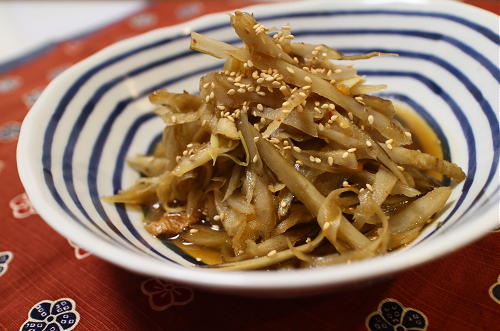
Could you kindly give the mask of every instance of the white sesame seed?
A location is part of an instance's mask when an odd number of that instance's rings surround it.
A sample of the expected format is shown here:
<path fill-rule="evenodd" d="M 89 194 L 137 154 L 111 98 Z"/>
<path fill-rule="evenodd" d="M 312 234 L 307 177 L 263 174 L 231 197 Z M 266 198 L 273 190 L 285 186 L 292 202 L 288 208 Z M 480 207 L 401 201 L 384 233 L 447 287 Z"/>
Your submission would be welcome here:
<path fill-rule="evenodd" d="M 285 146 L 284 145 L 283 150 L 287 150 L 292 148 L 292 146 Z"/>
<path fill-rule="evenodd" d="M 361 193 L 365 191 L 365 189 L 364 188 L 360 188 L 359 193 Z"/>
<path fill-rule="evenodd" d="M 329 156 L 327 160 L 329 165 L 332 166 L 333 165 L 333 161 L 334 161 L 332 156 Z"/>
<path fill-rule="evenodd" d="M 256 163 L 258 159 L 258 155 L 257 154 L 253 157 L 252 162 L 255 163 Z"/>
<path fill-rule="evenodd" d="M 210 83 L 211 88 L 215 88 L 215 83 L 213 82 Z"/>
<path fill-rule="evenodd" d="M 211 229 L 217 231 L 221 230 L 220 229 L 219 225 L 215 224 L 211 226 Z M 214 219 L 215 221 L 215 216 Z"/>
<path fill-rule="evenodd" d="M 219 110 L 225 110 L 225 106 L 221 105 L 217 105 L 216 108 Z"/>
<path fill-rule="evenodd" d="M 277 88 L 281 87 L 281 83 L 275 80 L 275 81 L 272 82 L 272 86 L 276 88 Z"/>
<path fill-rule="evenodd" d="M 210 101 L 210 97 L 208 94 L 205 98 L 205 102 L 208 103 Z"/>
<path fill-rule="evenodd" d="M 260 121 L 261 123 L 265 123 L 266 119 L 262 117 L 261 116 Z"/>
<path fill-rule="evenodd" d="M 310 53 L 312 53 L 312 55 L 316 56 L 318 54 L 318 50 L 314 50 Z"/>
<path fill-rule="evenodd" d="M 351 120 L 353 120 L 353 116 L 352 112 L 348 112 L 348 118 Z"/>
<path fill-rule="evenodd" d="M 284 107 L 287 107 L 291 104 L 287 101 L 286 101 L 282 103 L 283 108 Z"/>
<path fill-rule="evenodd" d="M 349 148 L 347 151 L 347 152 L 352 153 L 353 153 L 358 149 L 356 148 Z"/>
<path fill-rule="evenodd" d="M 311 242 L 311 238 L 309 237 L 307 237 L 305 242 L 307 243 Z"/>
<path fill-rule="evenodd" d="M 394 149 L 393 148 L 392 144 L 386 144 L 387 148 L 390 150 Z"/>
<path fill-rule="evenodd" d="M 407 137 L 411 138 L 412 136 L 411 132 L 407 131 L 404 132 L 404 133 Z"/>
<path fill-rule="evenodd" d="M 301 152 L 301 151 L 300 147 L 296 146 L 293 146 L 293 150 L 299 153 Z"/>
<path fill-rule="evenodd" d="M 221 216 L 219 215 L 215 215 L 213 218 L 214 221 L 220 221 L 221 220 Z"/>
<path fill-rule="evenodd" d="M 397 167 L 400 171 L 404 171 L 406 169 L 403 167 L 398 165 Z"/>
<path fill-rule="evenodd" d="M 192 233 L 196 233 L 200 230 L 196 229 L 193 228 L 192 230 L 191 228 L 189 232 Z"/>
<path fill-rule="evenodd" d="M 293 57 L 293 59 L 295 63 L 299 63 L 299 61 L 297 57 Z"/>
<path fill-rule="evenodd" d="M 262 91 L 259 91 L 255 93 L 259 94 L 258 95 L 262 96 L 266 96 L 266 93 Z"/>
<path fill-rule="evenodd" d="M 330 226 L 331 225 L 330 222 L 325 222 L 323 225 L 323 231 L 326 231 Z"/>
<path fill-rule="evenodd" d="M 308 90 L 312 87 L 310 85 L 306 85 L 301 88 L 304 90 Z"/>
<path fill-rule="evenodd" d="M 367 140 L 366 142 L 366 146 L 371 147 L 372 145 L 371 141 Z"/>
<path fill-rule="evenodd" d="M 272 250 L 266 255 L 270 257 L 278 253 L 277 252 L 276 250 Z"/>
<path fill-rule="evenodd" d="M 188 148 L 192 148 L 193 147 L 193 143 L 189 143 L 189 145 L 188 143 L 186 147 Z"/>
<path fill-rule="evenodd" d="M 243 88 L 240 88 L 236 91 L 241 94 L 246 92 L 247 91 Z"/>
<path fill-rule="evenodd" d="M 252 139 L 256 142 L 261 138 L 257 136 Z"/>
<path fill-rule="evenodd" d="M 348 152 L 344 152 L 342 156 L 342 158 L 346 158 L 350 155 L 349 154 Z"/>
<path fill-rule="evenodd" d="M 285 201 L 281 201 L 280 206 L 283 208 L 287 206 L 287 202 Z"/>
<path fill-rule="evenodd" d="M 368 119 L 368 122 L 371 126 L 374 122 L 374 118 L 373 115 L 369 115 L 367 119 Z"/>
<path fill-rule="evenodd" d="M 310 154 L 309 159 L 311 162 L 315 162 L 315 157 L 311 155 Z"/>
<path fill-rule="evenodd" d="M 324 125 L 321 123 L 318 124 L 318 129 L 321 131 L 325 130 L 324 129 Z"/>
<path fill-rule="evenodd" d="M 311 77 L 307 76 L 305 76 L 304 79 L 306 82 L 311 83 L 312 83 L 312 81 Z"/>
<path fill-rule="evenodd" d="M 175 115 L 174 114 L 171 118 L 171 120 L 174 124 L 175 123 L 177 119 Z"/>
<path fill-rule="evenodd" d="M 320 158 L 317 157 L 314 159 L 315 163 L 319 163 L 318 164 L 322 162 Z"/>
<path fill-rule="evenodd" d="M 275 79 L 273 76 L 269 76 L 265 78 L 265 81 L 271 82 L 272 81 Z"/>
<path fill-rule="evenodd" d="M 343 181 L 342 186 L 345 187 L 350 187 L 351 186 L 347 181 Z"/>
<path fill-rule="evenodd" d="M 251 68 L 253 67 L 253 62 L 249 59 L 247 62 L 248 67 Z"/>
<path fill-rule="evenodd" d="M 259 84 L 260 84 L 264 82 L 264 78 L 259 78 L 255 81 Z"/>
<path fill-rule="evenodd" d="M 292 69 L 294 68 L 288 67 L 286 67 L 286 70 L 290 73 L 294 74 L 296 72 Z"/>
<path fill-rule="evenodd" d="M 215 97 L 215 95 L 213 91 L 212 91 L 209 96 L 211 98 L 209 99 L 214 99 Z"/>
<path fill-rule="evenodd" d="M 299 92 L 299 94 L 298 92 L 299 96 L 304 97 L 304 98 L 308 96 L 303 92 Z"/>
<path fill-rule="evenodd" d="M 342 72 L 342 69 L 338 68 L 334 70 L 334 73 L 338 73 Z"/>
<path fill-rule="evenodd" d="M 195 260 L 199 262 L 203 260 L 199 257 L 194 258 L 197 259 Z"/>
<path fill-rule="evenodd" d="M 298 165 L 302 166 L 303 164 L 303 162 L 299 160 L 297 160 L 294 162 Z"/>
<path fill-rule="evenodd" d="M 182 158 L 180 157 L 182 156 L 176 156 L 176 162 L 180 162 Z"/>
<path fill-rule="evenodd" d="M 211 84 L 209 83 L 205 83 L 204 85 L 203 83 L 203 88 L 209 88 L 207 87 Z"/>
<path fill-rule="evenodd" d="M 233 89 L 229 89 L 227 92 L 228 95 L 233 95 L 237 92 Z"/>
<path fill-rule="evenodd" d="M 367 189 L 373 192 L 373 188 L 371 184 L 367 183 L 366 185 Z"/>
<path fill-rule="evenodd" d="M 393 139 L 389 139 L 385 141 L 385 144 L 392 144 L 393 143 Z"/>

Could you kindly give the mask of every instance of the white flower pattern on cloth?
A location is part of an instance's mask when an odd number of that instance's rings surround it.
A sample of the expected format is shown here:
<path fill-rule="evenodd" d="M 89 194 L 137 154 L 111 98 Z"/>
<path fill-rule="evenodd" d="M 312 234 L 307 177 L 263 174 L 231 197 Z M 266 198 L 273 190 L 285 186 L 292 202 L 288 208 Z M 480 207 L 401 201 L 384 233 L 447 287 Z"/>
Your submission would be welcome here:
<path fill-rule="evenodd" d="M 19 331 L 61 331 L 63 330 L 68 331 L 74 329 L 79 322 L 80 316 L 76 309 L 76 303 L 71 298 L 61 298 L 55 301 L 47 300 L 41 301 L 31 308 L 28 314 L 28 318 L 19 329 Z"/>
<path fill-rule="evenodd" d="M 8 122 L 3 124 L 0 128 L 0 141 L 5 142 L 13 141 L 17 140 L 18 137 L 20 132 L 21 124 L 22 123 L 16 122 Z"/>
<path fill-rule="evenodd" d="M 11 92 L 21 85 L 21 78 L 17 76 L 12 76 L 14 77 L 7 77 L 3 79 L 0 80 L 0 94 Z"/>
<path fill-rule="evenodd" d="M 74 243 L 68 239 L 68 242 L 70 246 L 74 249 L 74 254 L 77 259 L 83 259 L 93 254 L 79 247 Z"/>
<path fill-rule="evenodd" d="M 191 288 L 176 285 L 160 279 L 156 279 L 147 279 L 141 283 L 141 290 L 148 298 L 150 308 L 156 311 L 162 311 L 174 306 L 186 305 L 193 300 L 193 292 Z"/>
<path fill-rule="evenodd" d="M 370 331 L 423 331 L 427 330 L 429 324 L 426 316 L 422 312 L 412 308 L 408 308 L 395 299 L 391 298 L 386 298 L 380 302 L 378 310 L 369 315 L 366 320 L 366 328 Z"/>
<path fill-rule="evenodd" d="M 12 214 L 15 218 L 20 219 L 25 218 L 36 213 L 29 199 L 26 194 L 27 193 L 22 193 L 17 195 L 9 201 L 9 206 L 12 210 Z"/>
<path fill-rule="evenodd" d="M 8 251 L 3 251 L 5 252 L 0 252 L 0 276 L 3 276 L 7 271 L 9 264 L 12 260 L 14 255 L 12 252 Z"/>

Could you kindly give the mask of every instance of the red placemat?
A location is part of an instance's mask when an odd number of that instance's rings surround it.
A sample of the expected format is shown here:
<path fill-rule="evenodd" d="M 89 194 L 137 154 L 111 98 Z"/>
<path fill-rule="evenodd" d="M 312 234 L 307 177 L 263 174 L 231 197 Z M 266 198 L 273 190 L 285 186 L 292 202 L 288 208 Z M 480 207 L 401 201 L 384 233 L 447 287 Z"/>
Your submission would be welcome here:
<path fill-rule="evenodd" d="M 171 25 L 206 13 L 227 10 L 251 4 L 245 1 L 170 1 L 156 4 L 123 20 L 85 37 L 60 43 L 35 59 L 0 76 L 0 175 L 2 179 L 0 194 L 2 233 L 0 237 L 0 329 L 5 330 L 19 330 L 29 320 L 33 330 L 104 330 L 352 330 L 438 330 L 500 330 L 500 233 L 493 233 L 472 245 L 435 262 L 363 288 L 298 299 L 253 299 L 209 293 L 128 272 L 97 258 L 75 246 L 56 233 L 37 216 L 25 194 L 18 178 L 15 160 L 15 149 L 21 121 L 46 84 L 65 68 L 115 41 L 162 26 Z M 469 2 L 498 13 L 500 9 L 496 0 L 482 0 Z M 389 325 L 389 309 L 401 325 L 397 328 Z"/>

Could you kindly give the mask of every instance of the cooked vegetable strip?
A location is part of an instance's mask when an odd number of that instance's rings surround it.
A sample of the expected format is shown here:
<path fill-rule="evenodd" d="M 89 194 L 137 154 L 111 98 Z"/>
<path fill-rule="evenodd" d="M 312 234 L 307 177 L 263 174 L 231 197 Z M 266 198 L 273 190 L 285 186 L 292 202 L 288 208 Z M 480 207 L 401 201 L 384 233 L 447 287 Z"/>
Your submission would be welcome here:
<path fill-rule="evenodd" d="M 153 235 L 171 240 L 180 248 L 191 246 L 196 249 L 185 250 L 199 260 L 196 251 L 208 250 L 212 263 L 220 263 L 206 267 L 227 270 L 272 269 L 322 266 L 369 258 L 411 243 L 433 217 L 443 209 L 452 190 L 430 176 L 436 171 L 459 182 L 465 178 L 465 173 L 456 165 L 415 149 L 411 133 L 398 122 L 392 101 L 368 94 L 384 89 L 386 85 L 369 85 L 351 64 L 342 61 L 366 60 L 376 56 L 395 55 L 375 52 L 347 56 L 327 45 L 296 42 L 289 26 L 271 30 L 256 21 L 252 15 L 237 11 L 231 18 L 231 24 L 244 45 L 238 47 L 192 32 L 191 48 L 225 61 L 221 69 L 202 75 L 199 84 L 199 94 L 175 93 L 159 89 L 148 97 L 165 125 L 162 138 L 151 155 L 137 155 L 128 159 L 129 165 L 142 174 L 135 185 L 105 199 L 110 202 L 142 206 L 145 216 L 145 228 Z"/>

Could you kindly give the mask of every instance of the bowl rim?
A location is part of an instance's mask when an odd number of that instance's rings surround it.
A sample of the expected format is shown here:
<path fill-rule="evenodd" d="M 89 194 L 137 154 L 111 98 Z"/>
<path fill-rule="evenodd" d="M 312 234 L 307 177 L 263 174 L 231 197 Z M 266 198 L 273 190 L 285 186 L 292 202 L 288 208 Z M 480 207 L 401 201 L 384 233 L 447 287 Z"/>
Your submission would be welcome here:
<path fill-rule="evenodd" d="M 494 192 L 495 199 L 473 215 L 482 222 L 470 222 L 463 224 L 455 231 L 442 233 L 439 241 L 430 241 L 423 245 L 410 249 L 351 263 L 320 268 L 270 272 L 262 271 L 222 271 L 175 265 L 116 246 L 105 240 L 74 222 L 66 222 L 68 216 L 50 199 L 46 199 L 47 194 L 44 185 L 36 185 L 40 180 L 40 167 L 30 150 L 32 137 L 44 115 L 44 109 L 49 109 L 58 100 L 52 97 L 76 74 L 108 57 L 121 53 L 140 44 L 171 34 L 189 33 L 192 27 L 201 26 L 221 20 L 225 13 L 216 13 L 206 15 L 181 24 L 154 30 L 113 44 L 72 66 L 60 75 L 48 85 L 24 119 L 19 137 L 17 151 L 17 162 L 20 179 L 35 209 L 44 220 L 61 235 L 100 258 L 129 270 L 155 277 L 163 278 L 200 287 L 223 290 L 276 290 L 317 288 L 345 284 L 382 276 L 404 270 L 438 258 L 468 244 L 477 239 L 500 224 L 494 206 L 498 204 L 498 190 Z M 496 15 L 476 7 L 453 1 L 444 0 L 437 2 L 430 0 L 415 0 L 411 2 L 400 0 L 345 0 L 332 2 L 325 0 L 313 2 L 300 1 L 291 3 L 261 4 L 242 9 L 262 14 L 270 9 L 289 8 L 295 10 L 308 9 L 312 6 L 330 6 L 334 8 L 341 6 L 379 5 L 384 6 L 395 4 L 409 6 L 425 6 L 429 9 L 452 9 L 484 15 Z"/>

